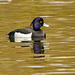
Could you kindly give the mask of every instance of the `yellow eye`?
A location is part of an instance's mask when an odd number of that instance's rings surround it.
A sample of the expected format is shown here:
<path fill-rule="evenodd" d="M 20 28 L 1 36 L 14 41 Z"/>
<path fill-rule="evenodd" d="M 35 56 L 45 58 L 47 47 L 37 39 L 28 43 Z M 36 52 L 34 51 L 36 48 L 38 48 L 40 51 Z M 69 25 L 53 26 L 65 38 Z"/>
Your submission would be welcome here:
<path fill-rule="evenodd" d="M 42 23 L 42 21 L 39 22 Z"/>

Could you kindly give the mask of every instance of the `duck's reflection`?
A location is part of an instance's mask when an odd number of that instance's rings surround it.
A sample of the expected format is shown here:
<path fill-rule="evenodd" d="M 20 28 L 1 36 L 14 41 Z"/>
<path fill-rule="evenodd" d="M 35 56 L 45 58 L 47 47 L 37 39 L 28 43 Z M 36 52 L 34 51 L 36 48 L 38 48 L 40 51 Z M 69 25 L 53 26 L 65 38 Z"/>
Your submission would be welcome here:
<path fill-rule="evenodd" d="M 23 41 L 21 43 L 24 43 L 24 45 L 18 47 L 15 47 L 15 48 L 23 48 L 23 47 L 33 47 L 31 48 L 32 52 L 34 52 L 34 54 L 36 54 L 36 56 L 34 56 L 34 58 L 40 58 L 40 57 L 44 57 L 44 44 L 43 44 L 44 42 L 40 42 L 45 39 L 44 38 L 33 38 L 32 41 Z M 30 46 L 31 44 L 32 46 Z M 25 44 L 27 44 L 25 45 Z M 29 45 L 28 45 L 29 44 Z"/>
<path fill-rule="evenodd" d="M 43 42 L 39 41 L 35 41 L 34 43 L 33 41 L 33 52 L 36 54 L 44 54 L 44 49 Z M 43 57 L 45 56 L 36 56 L 33 58 L 38 58 Z"/>

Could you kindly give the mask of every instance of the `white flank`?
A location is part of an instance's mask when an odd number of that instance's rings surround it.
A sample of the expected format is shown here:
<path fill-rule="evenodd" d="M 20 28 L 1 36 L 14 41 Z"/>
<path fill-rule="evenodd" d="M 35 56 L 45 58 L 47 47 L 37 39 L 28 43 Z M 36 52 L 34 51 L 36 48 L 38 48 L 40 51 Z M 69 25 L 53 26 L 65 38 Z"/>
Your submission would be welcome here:
<path fill-rule="evenodd" d="M 14 35 L 15 37 L 15 42 L 19 42 L 26 41 L 31 41 L 32 40 L 31 37 L 32 33 L 26 34 L 21 33 L 17 32 L 16 31 Z"/>

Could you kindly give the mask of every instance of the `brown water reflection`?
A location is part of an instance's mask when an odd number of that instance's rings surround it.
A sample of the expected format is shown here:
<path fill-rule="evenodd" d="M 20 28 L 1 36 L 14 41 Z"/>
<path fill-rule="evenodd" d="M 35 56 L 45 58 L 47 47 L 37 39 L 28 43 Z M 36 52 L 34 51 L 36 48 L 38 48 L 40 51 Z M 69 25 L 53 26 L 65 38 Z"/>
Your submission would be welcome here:
<path fill-rule="evenodd" d="M 75 8 L 75 1 L 73 0 L 60 0 L 62 1 L 56 0 L 11 0 L 13 1 L 7 4 L 1 4 L 0 2 L 0 75 L 75 75 L 75 30 L 74 32 L 75 26 Z M 38 16 L 42 16 L 46 23 L 50 25 L 50 28 L 46 28 L 42 27 L 42 30 L 47 34 L 47 38 L 46 39 L 43 43 L 44 49 L 44 54 L 36 54 L 32 51 L 33 45 L 33 43 L 14 43 L 8 42 L 7 35 L 4 35 L 7 33 L 15 29 L 21 28 L 28 27 L 33 19 Z M 36 56 L 43 56 L 45 57 L 37 58 L 33 58 Z"/>

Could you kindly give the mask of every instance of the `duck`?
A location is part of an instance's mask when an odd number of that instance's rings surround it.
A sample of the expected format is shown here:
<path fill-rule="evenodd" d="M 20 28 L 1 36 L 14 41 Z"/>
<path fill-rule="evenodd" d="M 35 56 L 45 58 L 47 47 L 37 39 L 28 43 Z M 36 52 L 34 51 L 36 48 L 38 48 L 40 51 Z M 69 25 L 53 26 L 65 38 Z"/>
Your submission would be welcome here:
<path fill-rule="evenodd" d="M 49 25 L 45 23 L 44 22 L 43 18 L 40 17 L 36 17 L 35 20 L 34 18 L 30 25 L 30 27 L 23 28 L 14 30 L 10 32 L 6 35 L 10 36 L 8 37 L 11 43 L 12 42 L 18 42 L 29 41 L 36 40 L 34 41 L 43 40 L 41 39 L 46 38 L 46 33 L 44 31 L 40 29 L 42 26 L 49 27 Z"/>

